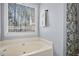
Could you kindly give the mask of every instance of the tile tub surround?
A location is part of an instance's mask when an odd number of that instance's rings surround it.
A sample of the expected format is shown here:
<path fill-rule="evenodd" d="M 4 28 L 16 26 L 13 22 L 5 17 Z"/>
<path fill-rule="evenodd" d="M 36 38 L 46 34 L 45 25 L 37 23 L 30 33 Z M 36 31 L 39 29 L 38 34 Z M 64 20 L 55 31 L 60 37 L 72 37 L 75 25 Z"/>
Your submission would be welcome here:
<path fill-rule="evenodd" d="M 53 56 L 53 51 L 52 42 L 49 41 L 45 39 L 39 38 L 27 38 L 23 39 L 19 39 L 13 40 L 8 40 L 0 41 L 0 46 L 1 44 L 0 48 L 1 47 L 0 51 L 0 55 L 3 56 Z"/>

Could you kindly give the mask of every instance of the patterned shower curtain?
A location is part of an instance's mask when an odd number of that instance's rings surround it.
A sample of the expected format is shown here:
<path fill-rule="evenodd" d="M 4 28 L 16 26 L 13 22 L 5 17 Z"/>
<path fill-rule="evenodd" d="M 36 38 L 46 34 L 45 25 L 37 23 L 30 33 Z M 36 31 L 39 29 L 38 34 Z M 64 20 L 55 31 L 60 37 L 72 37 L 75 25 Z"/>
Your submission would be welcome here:
<path fill-rule="evenodd" d="M 67 44 L 66 42 L 67 46 L 67 51 L 66 55 L 69 56 L 76 56 L 78 53 L 79 48 L 78 50 L 78 44 L 77 31 L 77 4 L 75 3 L 68 3 L 67 6 L 67 20 L 66 18 L 67 23 L 66 21 L 67 27 L 66 26 L 67 30 Z"/>

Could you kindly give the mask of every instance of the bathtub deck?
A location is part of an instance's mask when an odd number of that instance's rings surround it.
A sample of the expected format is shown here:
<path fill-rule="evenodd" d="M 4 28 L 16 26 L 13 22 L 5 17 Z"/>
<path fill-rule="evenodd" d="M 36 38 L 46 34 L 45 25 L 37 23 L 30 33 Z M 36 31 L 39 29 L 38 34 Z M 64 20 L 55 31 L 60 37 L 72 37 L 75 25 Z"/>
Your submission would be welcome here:
<path fill-rule="evenodd" d="M 50 51 L 54 50 L 52 48 L 52 44 L 46 40 L 42 39 L 36 39 L 38 38 L 34 39 L 32 38 L 30 39 L 26 40 L 28 39 L 14 40 L 9 40 L 3 41 L 1 42 L 0 40 L 0 49 L 1 47 L 0 51 L 0 55 L 11 56 L 21 56 L 21 55 L 23 56 L 27 55 L 25 56 L 32 55 L 36 55 L 36 53 L 39 53 L 47 50 L 52 50 Z M 32 39 L 32 40 L 31 41 L 31 39 Z M 52 53 L 53 53 L 53 52 L 52 51 Z M 40 54 L 38 54 L 38 55 L 39 55 Z"/>

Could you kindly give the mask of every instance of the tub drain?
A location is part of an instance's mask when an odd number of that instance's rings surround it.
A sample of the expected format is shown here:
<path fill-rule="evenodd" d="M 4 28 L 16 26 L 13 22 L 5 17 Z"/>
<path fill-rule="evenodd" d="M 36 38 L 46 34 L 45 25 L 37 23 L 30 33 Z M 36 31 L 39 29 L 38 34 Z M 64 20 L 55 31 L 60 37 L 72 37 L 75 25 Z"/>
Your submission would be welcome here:
<path fill-rule="evenodd" d="M 1 56 L 5 56 L 3 55 L 5 54 L 1 55 Z"/>
<path fill-rule="evenodd" d="M 23 42 L 22 46 L 26 45 L 24 44 Z"/>
<path fill-rule="evenodd" d="M 26 52 L 23 52 L 24 55 Z"/>
<path fill-rule="evenodd" d="M 7 49 L 4 49 L 3 52 L 7 51 Z"/>

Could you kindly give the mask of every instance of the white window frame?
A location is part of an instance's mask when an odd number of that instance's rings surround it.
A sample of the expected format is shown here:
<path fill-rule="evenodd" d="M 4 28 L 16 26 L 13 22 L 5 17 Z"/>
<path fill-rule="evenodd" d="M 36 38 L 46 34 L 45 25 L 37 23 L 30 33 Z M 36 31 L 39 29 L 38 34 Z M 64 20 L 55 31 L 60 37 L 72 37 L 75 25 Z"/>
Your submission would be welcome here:
<path fill-rule="evenodd" d="M 37 6 L 32 4 L 27 4 L 29 3 L 25 4 L 26 3 L 20 4 L 23 5 L 29 7 L 35 8 L 35 32 L 8 32 L 8 3 L 4 3 L 4 27 L 5 31 L 4 29 L 4 35 L 5 37 L 18 36 L 37 36 L 38 34 L 38 7 Z M 21 3 L 17 3 L 19 4 Z"/>

